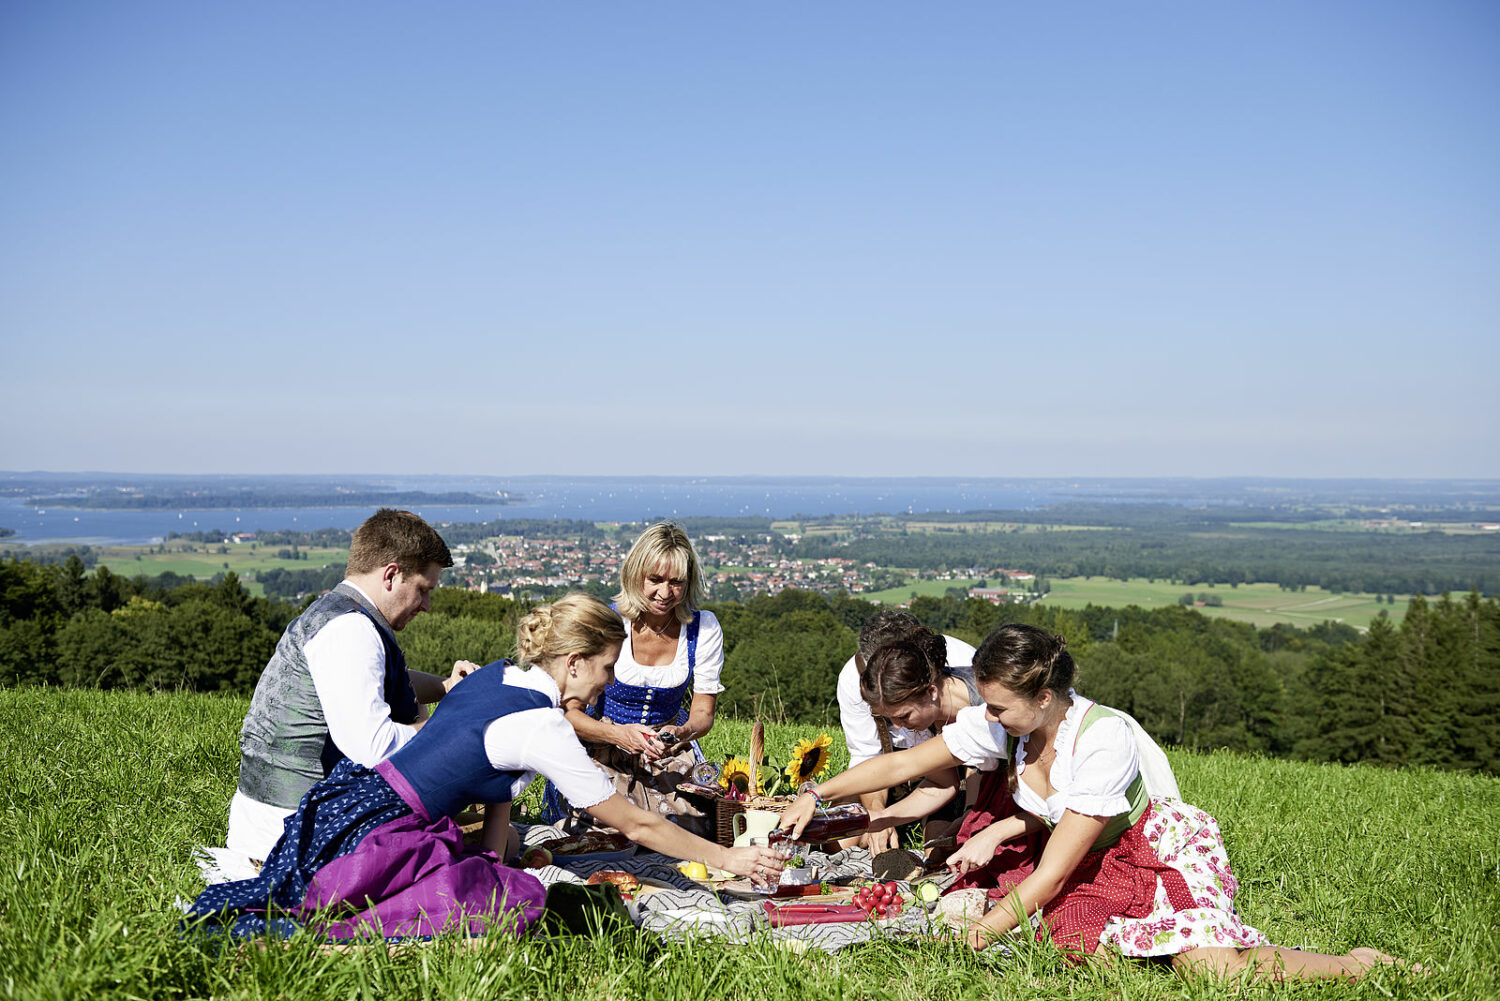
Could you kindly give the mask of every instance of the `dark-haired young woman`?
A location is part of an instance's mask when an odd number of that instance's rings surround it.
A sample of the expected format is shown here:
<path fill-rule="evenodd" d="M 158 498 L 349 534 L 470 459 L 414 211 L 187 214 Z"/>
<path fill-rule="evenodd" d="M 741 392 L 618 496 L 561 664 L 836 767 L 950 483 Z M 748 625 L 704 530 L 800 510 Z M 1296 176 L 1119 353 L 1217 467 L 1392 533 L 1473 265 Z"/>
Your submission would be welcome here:
<path fill-rule="evenodd" d="M 816 786 L 785 811 L 782 824 L 799 834 L 820 800 L 844 797 L 966 764 L 988 772 L 975 808 L 965 820 L 950 866 L 964 876 L 954 888 L 979 887 L 997 904 L 968 928 L 969 944 L 979 950 L 1038 910 L 1057 944 L 1089 955 L 1108 945 L 1128 956 L 1171 956 L 1176 967 L 1228 974 L 1247 969 L 1272 978 L 1354 977 L 1393 958 L 1368 948 L 1337 957 L 1275 946 L 1238 916 L 1232 901 L 1237 888 L 1215 820 L 1202 811 L 1174 799 L 1152 799 L 1146 791 L 1135 736 L 1121 715 L 1077 695 L 1072 689 L 1075 667 L 1062 638 L 1035 627 L 1008 624 L 990 635 L 976 653 L 974 668 L 985 706 L 960 710 L 941 738 L 858 767 Z"/>

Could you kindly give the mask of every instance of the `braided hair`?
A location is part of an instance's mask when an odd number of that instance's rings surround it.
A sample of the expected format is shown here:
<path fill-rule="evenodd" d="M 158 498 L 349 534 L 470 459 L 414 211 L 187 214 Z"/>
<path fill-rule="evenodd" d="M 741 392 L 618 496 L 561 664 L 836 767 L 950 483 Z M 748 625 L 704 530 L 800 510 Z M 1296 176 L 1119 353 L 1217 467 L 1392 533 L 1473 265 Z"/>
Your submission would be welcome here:
<path fill-rule="evenodd" d="M 587 657 L 593 656 L 610 645 L 624 643 L 625 631 L 619 615 L 598 599 L 580 592 L 571 592 L 549 605 L 538 606 L 525 616 L 517 628 L 516 660 L 521 665 L 537 664 L 574 653 Z"/>

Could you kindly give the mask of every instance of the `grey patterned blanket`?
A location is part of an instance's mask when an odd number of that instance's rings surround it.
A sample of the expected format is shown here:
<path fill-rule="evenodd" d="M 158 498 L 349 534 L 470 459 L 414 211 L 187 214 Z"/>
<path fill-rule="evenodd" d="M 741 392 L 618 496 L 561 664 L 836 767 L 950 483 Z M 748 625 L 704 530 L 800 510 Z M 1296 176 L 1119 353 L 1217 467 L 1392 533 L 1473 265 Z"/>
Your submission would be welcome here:
<path fill-rule="evenodd" d="M 766 936 L 793 949 L 818 948 L 829 952 L 884 936 L 929 937 L 947 934 L 945 926 L 923 906 L 907 906 L 899 916 L 875 921 L 771 927 L 760 899 L 749 899 L 711 891 L 677 871 L 675 860 L 655 852 L 640 849 L 628 858 L 613 860 L 578 859 L 531 870 L 546 886 L 559 881 L 585 882 L 590 874 L 603 870 L 626 871 L 658 886 L 657 892 L 638 896 L 630 908 L 632 918 L 641 928 L 672 939 L 711 938 L 743 943 Z M 804 852 L 807 864 L 817 868 L 822 879 L 843 882 L 872 876 L 870 852 L 856 847 L 835 853 Z M 530 847 L 565 835 L 559 828 L 534 825 L 521 828 L 523 842 Z M 787 899 L 815 901 L 817 897 Z M 910 884 L 899 883 L 904 892 Z"/>

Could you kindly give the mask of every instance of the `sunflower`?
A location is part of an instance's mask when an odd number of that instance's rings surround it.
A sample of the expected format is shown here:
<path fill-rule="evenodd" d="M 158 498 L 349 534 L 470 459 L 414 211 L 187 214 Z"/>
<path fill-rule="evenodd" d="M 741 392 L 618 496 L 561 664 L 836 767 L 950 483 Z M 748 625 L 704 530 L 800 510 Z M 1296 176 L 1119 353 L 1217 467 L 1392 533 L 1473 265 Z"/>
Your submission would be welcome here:
<path fill-rule="evenodd" d="M 832 742 L 830 737 L 824 733 L 811 740 L 805 738 L 798 741 L 794 748 L 784 773 L 794 786 L 799 786 L 804 782 L 822 775 L 828 770 L 830 759 L 829 748 Z"/>
<path fill-rule="evenodd" d="M 748 762 L 737 757 L 730 757 L 725 763 L 720 776 L 719 784 L 726 789 L 732 787 L 743 795 L 748 795 L 752 794 L 749 788 L 750 778 L 750 771 Z M 755 794 L 762 793 L 764 788 L 762 775 L 758 773 Z"/>

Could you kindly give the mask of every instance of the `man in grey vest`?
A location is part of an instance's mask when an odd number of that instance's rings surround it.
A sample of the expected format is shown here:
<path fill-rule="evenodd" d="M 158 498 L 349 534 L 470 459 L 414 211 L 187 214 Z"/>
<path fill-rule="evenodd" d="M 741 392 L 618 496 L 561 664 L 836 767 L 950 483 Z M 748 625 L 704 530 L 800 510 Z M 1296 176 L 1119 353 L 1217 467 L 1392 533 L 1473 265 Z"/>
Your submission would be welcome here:
<path fill-rule="evenodd" d="M 315 601 L 287 627 L 257 684 L 241 734 L 241 758 L 238 786 L 230 807 L 227 848 L 258 860 L 266 858 L 303 795 L 344 757 L 372 767 L 411 740 L 420 724 L 422 705 L 439 701 L 459 678 L 458 670 L 447 679 L 408 668 L 393 635 L 428 608 L 442 569 L 454 565 L 447 546 L 435 530 L 412 512 L 381 508 L 353 533 L 344 582 Z"/>

